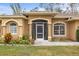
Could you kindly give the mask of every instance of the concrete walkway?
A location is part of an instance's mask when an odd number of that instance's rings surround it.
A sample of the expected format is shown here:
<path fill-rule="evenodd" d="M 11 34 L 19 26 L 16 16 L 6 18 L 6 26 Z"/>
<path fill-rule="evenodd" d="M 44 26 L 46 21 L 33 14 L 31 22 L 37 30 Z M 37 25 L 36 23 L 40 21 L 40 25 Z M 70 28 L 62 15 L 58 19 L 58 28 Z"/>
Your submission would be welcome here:
<path fill-rule="evenodd" d="M 79 46 L 79 42 L 50 42 L 46 40 L 41 40 L 43 41 L 36 40 L 34 44 L 30 46 Z M 22 44 L 12 44 L 14 45 L 10 44 L 8 44 L 5 46 L 28 46 L 30 45 Z M 6 44 L 0 44 L 2 46 L 4 46 Z"/>
<path fill-rule="evenodd" d="M 34 47 L 35 46 L 79 46 L 79 42 L 49 42 L 46 40 L 42 40 L 44 41 L 35 41 Z"/>

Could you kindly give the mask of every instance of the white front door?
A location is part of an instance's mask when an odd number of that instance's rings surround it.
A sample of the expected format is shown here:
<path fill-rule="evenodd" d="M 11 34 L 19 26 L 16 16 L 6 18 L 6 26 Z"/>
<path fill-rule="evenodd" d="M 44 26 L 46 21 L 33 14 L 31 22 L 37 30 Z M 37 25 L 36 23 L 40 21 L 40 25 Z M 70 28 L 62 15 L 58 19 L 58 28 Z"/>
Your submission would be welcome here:
<path fill-rule="evenodd" d="M 36 24 L 36 40 L 44 40 L 44 24 Z"/>

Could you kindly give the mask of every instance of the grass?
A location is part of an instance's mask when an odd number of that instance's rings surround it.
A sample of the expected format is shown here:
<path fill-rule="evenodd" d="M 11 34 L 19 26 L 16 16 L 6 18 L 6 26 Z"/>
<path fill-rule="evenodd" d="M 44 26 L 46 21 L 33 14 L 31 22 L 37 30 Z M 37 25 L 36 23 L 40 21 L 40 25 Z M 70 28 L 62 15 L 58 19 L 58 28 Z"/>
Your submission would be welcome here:
<path fill-rule="evenodd" d="M 0 55 L 3 56 L 79 56 L 79 46 L 0 46 Z"/>

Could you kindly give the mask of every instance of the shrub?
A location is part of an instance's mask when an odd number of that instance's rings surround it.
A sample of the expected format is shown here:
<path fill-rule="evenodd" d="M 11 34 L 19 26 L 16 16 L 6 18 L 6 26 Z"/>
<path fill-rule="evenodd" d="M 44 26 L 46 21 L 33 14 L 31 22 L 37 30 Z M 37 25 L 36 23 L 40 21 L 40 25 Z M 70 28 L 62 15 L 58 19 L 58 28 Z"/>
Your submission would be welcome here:
<path fill-rule="evenodd" d="M 19 44 L 20 40 L 18 39 L 14 40 L 11 40 L 10 44 Z"/>
<path fill-rule="evenodd" d="M 7 33 L 6 35 L 5 33 L 4 39 L 5 37 L 4 42 L 8 44 L 9 44 L 12 39 L 12 37 L 11 33 Z"/>
<path fill-rule="evenodd" d="M 23 35 L 22 38 L 22 40 L 29 40 L 29 39 L 28 35 Z"/>
<path fill-rule="evenodd" d="M 30 44 L 30 41 L 28 35 L 23 35 L 21 38 L 19 43 L 22 44 Z"/>
<path fill-rule="evenodd" d="M 79 28 L 76 32 L 76 39 L 79 43 Z"/>
<path fill-rule="evenodd" d="M 28 35 L 23 35 L 23 36 L 17 39 L 13 40 L 11 40 L 10 44 L 30 44 L 30 41 Z"/>
<path fill-rule="evenodd" d="M 20 40 L 20 42 L 18 43 L 23 44 L 29 44 L 29 41 L 24 40 Z"/>
<path fill-rule="evenodd" d="M 3 44 L 4 43 L 4 39 L 0 39 L 0 44 Z"/>

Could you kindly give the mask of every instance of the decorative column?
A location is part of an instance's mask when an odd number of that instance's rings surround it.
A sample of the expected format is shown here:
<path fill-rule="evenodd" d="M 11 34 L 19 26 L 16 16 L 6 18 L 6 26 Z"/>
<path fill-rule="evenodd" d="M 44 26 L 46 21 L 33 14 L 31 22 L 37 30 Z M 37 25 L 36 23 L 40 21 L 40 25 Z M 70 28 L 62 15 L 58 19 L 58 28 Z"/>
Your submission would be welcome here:
<path fill-rule="evenodd" d="M 18 31 L 19 29 L 18 33 L 19 37 L 22 37 L 23 33 L 23 29 L 22 26 L 19 26 Z"/>
<path fill-rule="evenodd" d="M 52 24 L 48 24 L 48 41 L 51 41 L 52 39 Z"/>
<path fill-rule="evenodd" d="M 2 26 L 2 36 L 3 38 L 6 33 L 6 26 Z"/>
<path fill-rule="evenodd" d="M 52 39 L 52 19 L 49 19 L 48 22 L 48 41 L 51 41 Z"/>
<path fill-rule="evenodd" d="M 29 24 L 29 38 L 31 41 L 32 37 L 32 24 Z"/>

